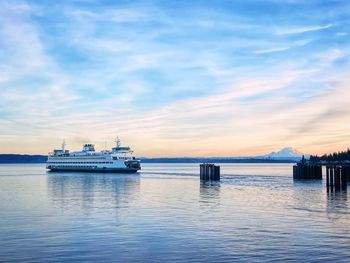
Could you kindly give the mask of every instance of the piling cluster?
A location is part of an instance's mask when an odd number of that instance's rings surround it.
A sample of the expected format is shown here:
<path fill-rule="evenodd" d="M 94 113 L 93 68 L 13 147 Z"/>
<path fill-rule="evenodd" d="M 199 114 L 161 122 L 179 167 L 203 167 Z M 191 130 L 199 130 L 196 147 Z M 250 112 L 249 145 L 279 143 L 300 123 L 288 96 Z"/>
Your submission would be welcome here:
<path fill-rule="evenodd" d="M 220 166 L 217 166 L 213 164 L 205 163 L 204 164 L 200 164 L 200 180 L 205 181 L 219 181 L 220 179 Z"/>
<path fill-rule="evenodd" d="M 322 166 L 318 164 L 303 163 L 299 163 L 293 166 L 293 178 L 296 179 L 315 179 L 322 180 Z"/>
<path fill-rule="evenodd" d="M 350 177 L 350 166 L 331 165 L 327 165 L 329 166 L 326 166 L 326 178 L 327 192 L 331 192 L 346 191 L 347 189 L 347 179 L 349 175 Z"/>

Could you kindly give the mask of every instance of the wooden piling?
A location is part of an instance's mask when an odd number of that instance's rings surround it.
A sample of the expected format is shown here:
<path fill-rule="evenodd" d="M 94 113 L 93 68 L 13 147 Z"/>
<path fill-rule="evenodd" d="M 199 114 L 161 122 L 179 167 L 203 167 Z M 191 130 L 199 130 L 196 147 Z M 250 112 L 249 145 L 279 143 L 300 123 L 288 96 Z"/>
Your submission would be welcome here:
<path fill-rule="evenodd" d="M 326 182 L 327 192 L 330 193 L 341 191 L 347 191 L 347 181 L 350 176 L 350 164 L 346 162 L 342 163 L 337 162 L 333 163 L 326 163 Z M 317 179 L 322 180 L 322 163 L 311 163 L 304 160 L 300 162 L 293 166 L 293 179 L 301 179 L 305 180 L 310 179 Z"/>
<path fill-rule="evenodd" d="M 330 178 L 329 187 L 331 192 L 333 192 L 334 188 L 334 168 L 332 165 L 330 168 Z"/>
<path fill-rule="evenodd" d="M 326 181 L 327 193 L 329 191 L 330 177 L 330 171 L 328 170 L 330 170 L 329 166 L 326 166 Z"/>
<path fill-rule="evenodd" d="M 336 191 L 340 191 L 341 181 L 341 168 L 337 166 L 335 167 L 334 176 L 334 190 Z"/>
<path fill-rule="evenodd" d="M 212 181 L 219 181 L 220 179 L 220 166 L 217 166 L 213 164 L 209 164 L 205 163 L 204 164 L 200 164 L 200 180 L 205 181 L 211 180 Z"/>
<path fill-rule="evenodd" d="M 347 189 L 347 185 L 348 169 L 350 167 L 344 166 L 342 167 L 341 182 L 341 187 L 343 191 L 346 191 Z"/>
<path fill-rule="evenodd" d="M 318 171 L 317 170 L 318 179 L 321 180 L 323 179 L 323 170 L 322 165 L 318 165 L 317 167 Z"/>
<path fill-rule="evenodd" d="M 349 172 L 350 171 L 348 166 L 346 165 L 330 165 L 328 166 L 327 167 L 327 171 L 329 179 L 327 179 L 327 192 L 330 193 L 342 191 L 346 191 L 347 189 L 347 179 Z"/>
<path fill-rule="evenodd" d="M 214 166 L 215 173 L 215 177 L 214 180 L 220 180 L 220 166 Z"/>
<path fill-rule="evenodd" d="M 317 164 L 310 164 L 303 162 L 305 163 L 299 163 L 293 166 L 293 178 L 296 179 L 313 179 L 311 180 L 317 179 L 322 180 L 322 166 Z"/>

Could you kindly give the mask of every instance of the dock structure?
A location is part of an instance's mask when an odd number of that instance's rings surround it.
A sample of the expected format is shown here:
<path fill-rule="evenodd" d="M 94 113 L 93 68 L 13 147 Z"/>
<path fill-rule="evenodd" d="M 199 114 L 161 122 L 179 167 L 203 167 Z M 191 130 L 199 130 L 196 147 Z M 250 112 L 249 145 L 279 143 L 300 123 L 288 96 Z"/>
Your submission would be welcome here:
<path fill-rule="evenodd" d="M 350 175 L 350 166 L 348 165 L 327 165 L 326 168 L 326 180 L 327 192 L 333 192 L 346 191 L 347 189 L 347 180 Z"/>
<path fill-rule="evenodd" d="M 307 162 L 303 155 L 303 159 L 295 165 L 293 167 L 293 178 L 296 179 L 303 179 L 322 180 L 322 165 L 317 163 L 313 163 Z"/>
<path fill-rule="evenodd" d="M 220 166 L 217 166 L 213 164 L 207 163 L 203 163 L 205 164 L 200 164 L 200 180 L 203 181 L 219 181 L 220 179 Z"/>
<path fill-rule="evenodd" d="M 334 162 L 314 162 L 306 161 L 303 155 L 302 160 L 293 166 L 293 179 L 317 179 L 322 180 L 322 166 L 325 166 L 326 170 L 326 180 L 327 192 L 332 192 L 347 191 L 347 181 L 350 176 L 350 161 Z"/>

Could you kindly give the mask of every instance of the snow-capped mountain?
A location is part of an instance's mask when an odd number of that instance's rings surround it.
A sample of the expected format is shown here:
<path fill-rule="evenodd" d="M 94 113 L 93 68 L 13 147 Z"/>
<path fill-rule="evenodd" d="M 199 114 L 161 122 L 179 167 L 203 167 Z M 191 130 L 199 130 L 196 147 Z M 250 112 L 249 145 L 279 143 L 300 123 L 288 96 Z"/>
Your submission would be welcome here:
<path fill-rule="evenodd" d="M 302 158 L 303 154 L 307 159 L 308 156 L 297 150 L 291 147 L 286 147 L 276 152 L 272 152 L 263 156 L 264 158 L 275 159 L 298 159 Z"/>

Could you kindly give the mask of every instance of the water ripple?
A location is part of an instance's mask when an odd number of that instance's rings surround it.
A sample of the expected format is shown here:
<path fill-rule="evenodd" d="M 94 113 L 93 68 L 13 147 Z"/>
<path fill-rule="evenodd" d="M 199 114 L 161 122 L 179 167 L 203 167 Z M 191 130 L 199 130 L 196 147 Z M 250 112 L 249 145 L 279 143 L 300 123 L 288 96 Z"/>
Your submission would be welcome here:
<path fill-rule="evenodd" d="M 315 181 L 301 182 L 291 180 L 291 164 L 221 164 L 222 180 L 218 182 L 200 183 L 198 175 L 198 164 L 144 164 L 142 173 L 136 175 L 73 173 L 46 173 L 42 165 L 12 165 L 0 166 L 0 262 L 105 262 L 109 261 L 128 262 L 204 262 L 269 262 L 273 261 L 312 262 L 327 261 L 348 262 L 350 255 L 350 213 L 347 193 L 327 194 L 324 183 Z"/>

